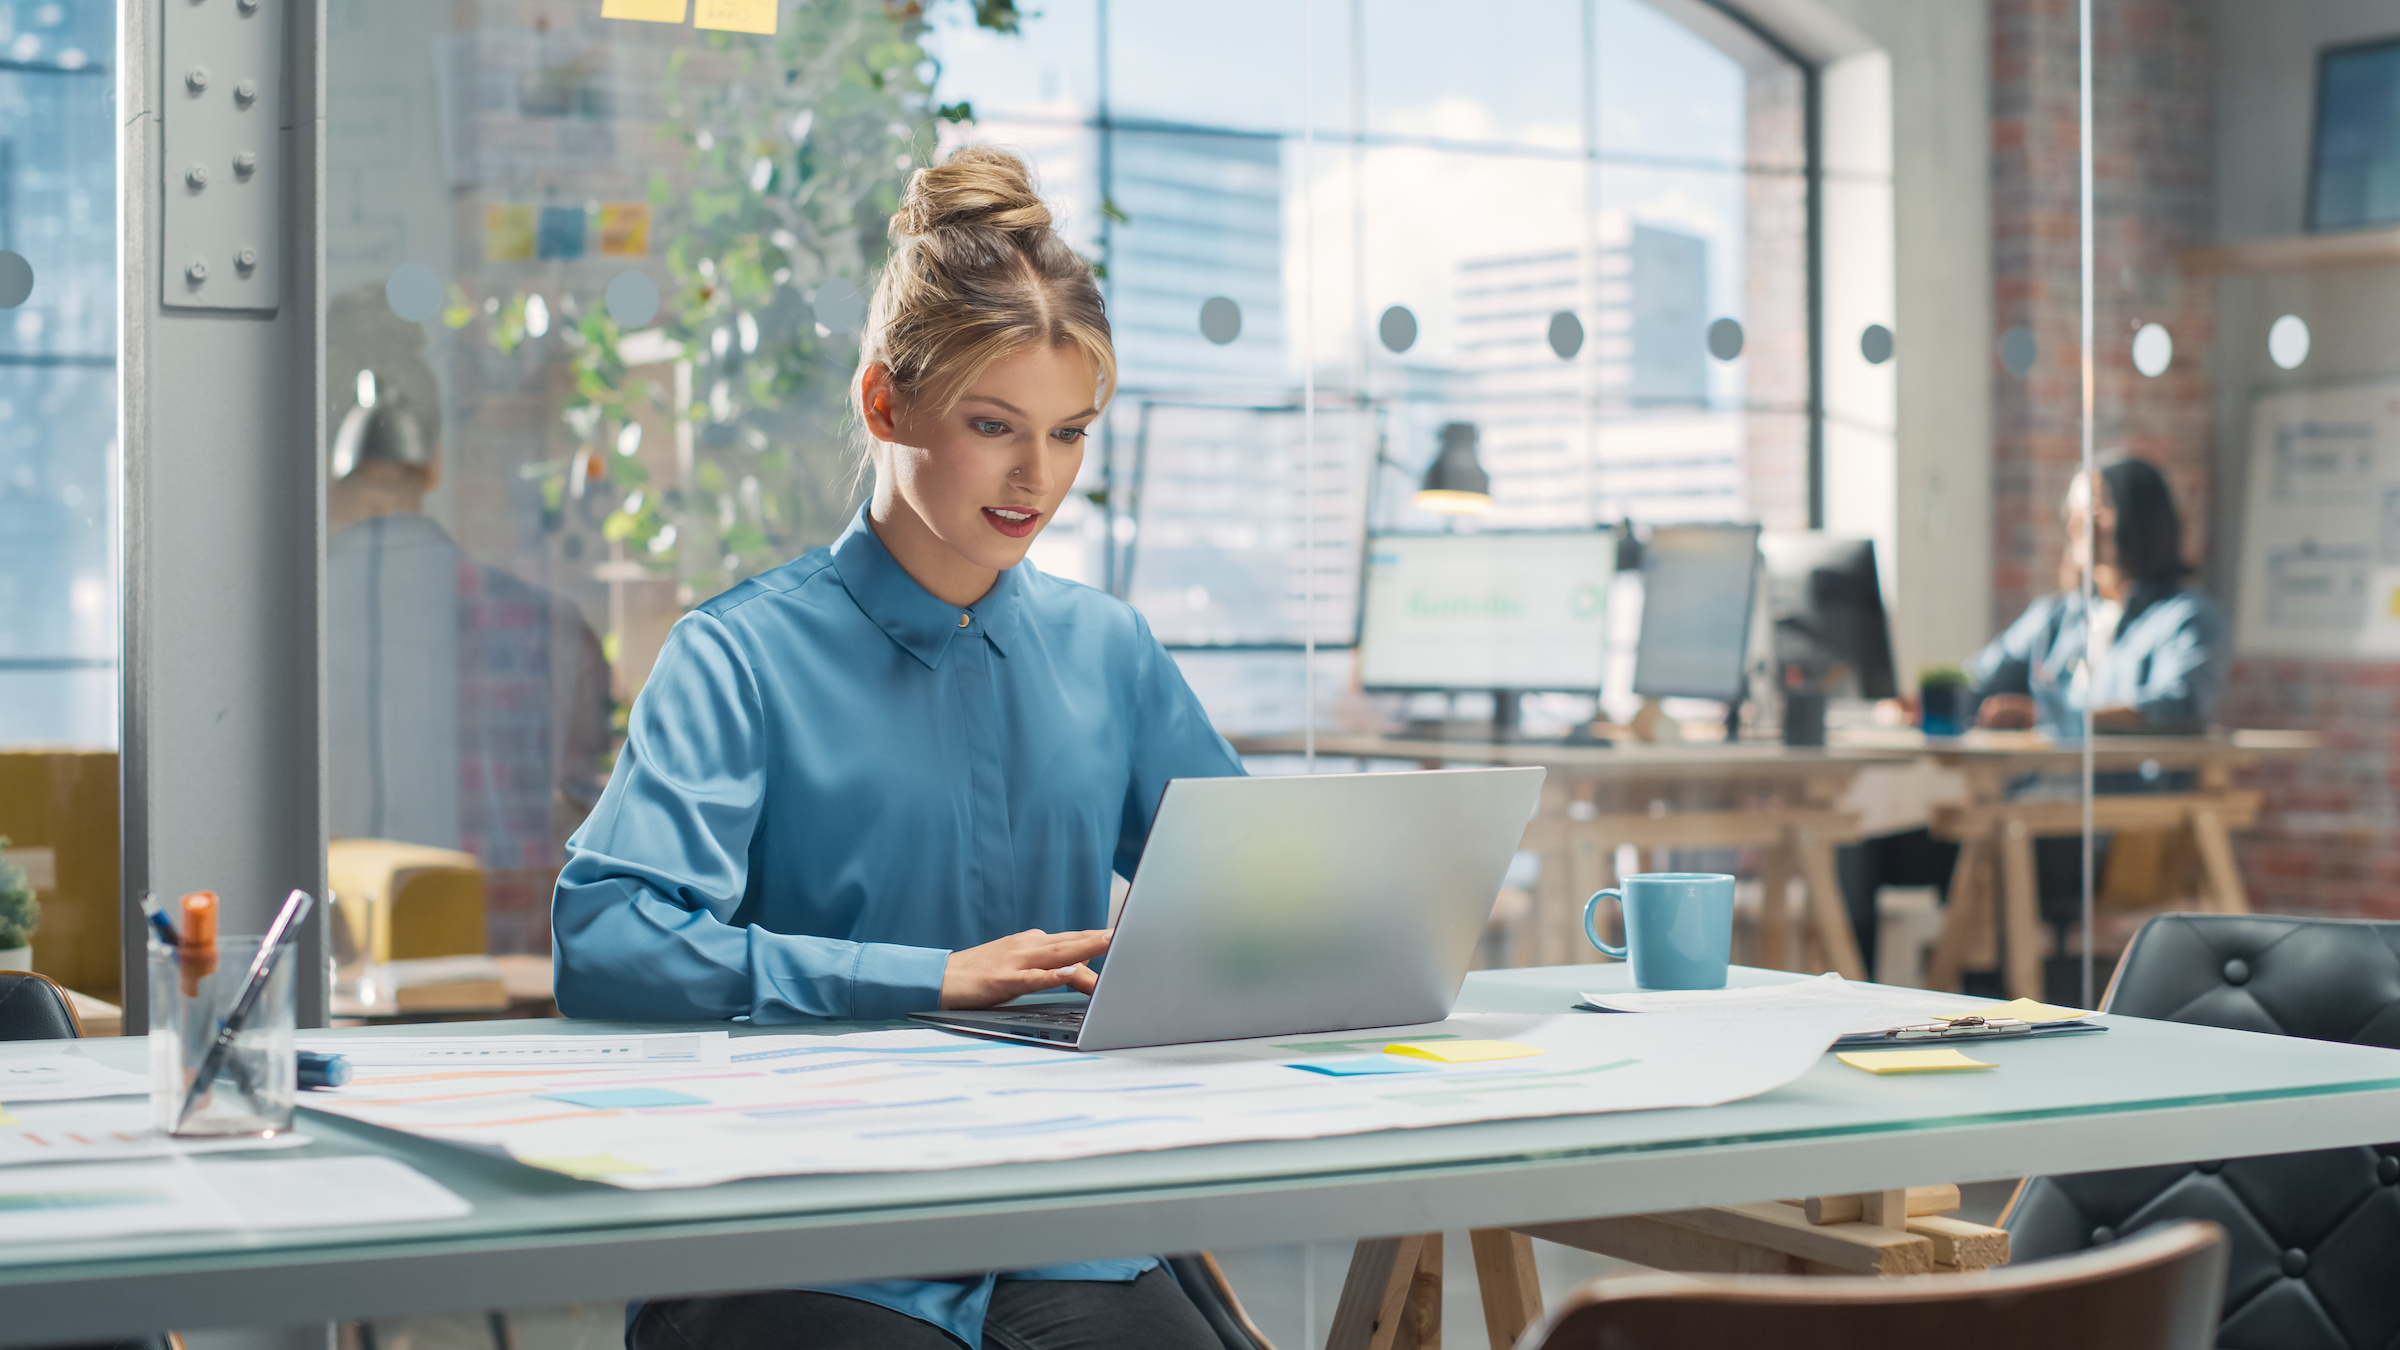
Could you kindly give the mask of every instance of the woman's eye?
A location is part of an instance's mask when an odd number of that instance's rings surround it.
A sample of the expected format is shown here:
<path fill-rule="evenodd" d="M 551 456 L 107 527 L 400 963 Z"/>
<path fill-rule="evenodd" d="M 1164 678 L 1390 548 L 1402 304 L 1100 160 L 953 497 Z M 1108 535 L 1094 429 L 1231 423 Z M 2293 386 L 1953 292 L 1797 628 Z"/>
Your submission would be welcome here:
<path fill-rule="evenodd" d="M 1088 435 L 1088 429 L 1084 427 L 1068 427 L 1060 429 L 1054 434 L 1063 441 L 1071 443 L 1083 440 Z"/>
<path fill-rule="evenodd" d="M 1008 427 L 1004 422 L 991 419 L 976 419 L 969 424 L 980 434 L 994 436 L 1006 434 Z"/>

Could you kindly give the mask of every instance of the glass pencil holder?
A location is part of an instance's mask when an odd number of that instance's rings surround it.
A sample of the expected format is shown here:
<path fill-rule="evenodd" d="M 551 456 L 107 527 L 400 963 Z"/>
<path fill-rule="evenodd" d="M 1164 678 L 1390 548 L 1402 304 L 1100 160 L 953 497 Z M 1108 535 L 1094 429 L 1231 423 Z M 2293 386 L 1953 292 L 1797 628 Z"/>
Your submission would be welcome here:
<path fill-rule="evenodd" d="M 163 1133 L 188 1137 L 271 1136 L 292 1129 L 296 1099 L 294 952 L 274 961 L 259 997 L 216 1062 L 206 1088 L 195 1095 L 193 1085 L 210 1060 L 221 1029 L 234 1010 L 261 940 L 255 937 L 219 938 L 213 963 L 157 941 L 148 943 L 150 1093 L 154 1126 Z"/>

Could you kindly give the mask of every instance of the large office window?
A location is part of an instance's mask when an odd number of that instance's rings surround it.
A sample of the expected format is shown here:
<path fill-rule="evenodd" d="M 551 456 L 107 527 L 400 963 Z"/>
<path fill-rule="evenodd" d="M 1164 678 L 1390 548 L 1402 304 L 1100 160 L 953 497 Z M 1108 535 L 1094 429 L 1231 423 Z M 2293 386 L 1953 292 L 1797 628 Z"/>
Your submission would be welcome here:
<path fill-rule="evenodd" d="M 1306 718 L 1301 666 L 1259 648 L 1349 644 L 1357 630 L 1362 536 L 1368 531 L 1587 529 L 1614 522 L 1743 521 L 1805 527 L 1810 499 L 1809 179 L 1804 72 L 1730 20 L 1695 32 L 1636 0 L 1534 0 L 1466 18 L 1447 4 L 1166 6 L 1083 0 L 1045 6 L 1015 34 L 996 34 L 942 10 L 930 40 L 946 94 L 977 113 L 944 138 L 1006 144 L 1030 154 L 1106 273 L 1125 375 L 1080 520 L 1061 519 L 1043 558 L 1139 605 L 1229 728 L 1288 729 Z M 1448 424 L 1473 425 L 1492 507 L 1465 525 L 1412 504 Z M 1326 661 L 1316 716 L 1340 720 L 1373 715 L 1343 702 L 1352 669 L 1339 655 Z"/>
<path fill-rule="evenodd" d="M 0 829 L 44 912 L 31 937 L 33 966 L 81 990 L 107 998 L 117 989 L 117 612 L 116 369 L 117 323 L 114 53 L 117 7 L 100 0 L 0 0 L 0 488 Z M 0 914 L 0 949 L 19 930 Z M 0 866 L 0 892 L 10 889 L 15 872 Z"/>

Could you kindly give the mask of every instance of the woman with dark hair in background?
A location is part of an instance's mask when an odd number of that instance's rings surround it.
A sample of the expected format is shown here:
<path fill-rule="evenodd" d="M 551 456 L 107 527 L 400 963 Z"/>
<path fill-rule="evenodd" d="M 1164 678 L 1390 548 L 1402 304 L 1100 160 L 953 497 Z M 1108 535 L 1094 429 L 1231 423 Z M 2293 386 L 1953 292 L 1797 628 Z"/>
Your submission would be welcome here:
<path fill-rule="evenodd" d="M 2157 467 L 2141 459 L 2114 455 L 2101 464 L 2096 502 L 2085 474 L 2076 476 L 2063 505 L 2068 544 L 2060 563 L 2060 591 L 2035 600 L 2014 623 L 1966 664 L 1980 702 L 1977 723 L 1990 729 L 2038 729 L 2061 741 L 2081 738 L 2086 705 L 2098 733 L 2201 734 L 2216 711 L 2229 663 L 2227 620 L 2213 599 L 2187 585 L 2180 521 L 2171 490 Z M 1948 887 L 1959 847 L 1919 829 L 1865 840 L 1839 851 L 1845 894 L 1864 949 L 1873 951 L 1877 891 L 1884 885 Z M 2081 916 L 2082 863 L 2080 839 L 2048 838 L 2035 840 L 2037 885 L 2043 917 L 2062 931 Z M 2096 793 L 2187 791 L 2189 772 L 2103 773 L 2094 779 Z M 2031 776 L 2011 793 L 2023 798 L 2079 796 L 2080 779 Z M 2078 987 L 2063 961 L 2051 980 L 2053 1001 L 2074 1001 Z M 2094 601 L 2087 619 L 2082 587 L 2088 565 Z M 2104 868 L 2109 838 L 2095 841 Z M 2093 553 L 2086 556 L 2087 512 Z"/>
<path fill-rule="evenodd" d="M 2113 457 L 2100 467 L 2097 501 L 2084 475 L 2077 475 L 2064 505 L 2069 545 L 2061 565 L 2061 591 L 2035 601 L 2015 623 L 1967 664 L 1981 702 L 1977 724 L 1992 728 L 2037 728 L 2059 737 L 2080 737 L 2087 705 L 2097 731 L 2188 735 L 2206 730 L 2223 688 L 2228 660 L 2225 615 L 2205 594 L 2187 587 L 2179 516 L 2165 477 L 2141 458 Z M 2094 597 L 2088 623 L 2081 583 L 2088 565 Z M 2097 558 L 2086 558 L 2087 512 Z"/>

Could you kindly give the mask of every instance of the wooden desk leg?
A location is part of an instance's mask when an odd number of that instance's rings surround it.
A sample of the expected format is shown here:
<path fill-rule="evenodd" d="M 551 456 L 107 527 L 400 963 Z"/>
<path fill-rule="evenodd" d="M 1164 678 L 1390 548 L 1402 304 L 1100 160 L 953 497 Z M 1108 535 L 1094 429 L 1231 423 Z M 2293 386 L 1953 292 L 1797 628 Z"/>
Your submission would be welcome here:
<path fill-rule="evenodd" d="M 2012 819 L 2001 826 L 2000 852 L 2004 894 L 2005 963 L 2004 988 L 2009 998 L 2043 999 L 2043 962 L 2039 939 L 2040 922 L 2034 842 L 2026 823 Z"/>
<path fill-rule="evenodd" d="M 1987 841 L 1984 836 L 1974 835 L 1962 840 L 1948 889 L 1948 902 L 1942 930 L 1927 964 L 1926 985 L 1936 990 L 1956 990 L 1962 986 L 1963 973 L 1979 932 L 1988 933 L 1992 921 L 1988 905 Z"/>
<path fill-rule="evenodd" d="M 1847 980 L 1866 980 L 1867 974 L 1839 883 L 1831 842 L 1818 831 L 1804 829 L 1797 832 L 1796 850 L 1799 856 L 1815 930 L 1831 967 Z"/>
<path fill-rule="evenodd" d="M 1756 934 L 1755 964 L 1763 968 L 1790 970 L 1795 968 L 1791 947 L 1789 891 L 1794 868 L 1792 850 L 1788 842 L 1762 849 L 1760 862 L 1761 906 Z"/>
<path fill-rule="evenodd" d="M 2228 832 L 2221 818 L 2214 810 L 2199 808 L 2191 813 L 2190 830 L 2201 858 L 2209 892 L 2209 908 L 2216 912 L 2238 914 L 2250 912 L 2245 890 L 2232 852 Z"/>
<path fill-rule="evenodd" d="M 1356 1246 L 1326 1343 L 1326 1350 L 1439 1350 L 1441 1323 L 1442 1237 L 1439 1232 L 1360 1240 Z"/>
<path fill-rule="evenodd" d="M 1575 959 L 1564 954 L 1559 939 L 1577 911 L 1577 897 L 1572 896 L 1571 847 L 1563 846 L 1542 850 L 1533 911 L 1522 926 L 1512 950 L 1512 960 L 1519 966 L 1539 966 L 1565 963 Z"/>
<path fill-rule="evenodd" d="M 1602 837 L 1598 824 L 1587 824 L 1574 833 L 1569 860 L 1569 903 L 1558 920 L 1554 964 L 1582 963 L 1596 959 L 1597 955 L 1583 934 L 1583 905 L 1595 891 L 1614 885 L 1613 851 Z M 1605 907 L 1604 912 L 1614 913 L 1616 906 Z"/>
<path fill-rule="evenodd" d="M 1503 1229 L 1471 1229 L 1470 1233 L 1490 1350 L 1510 1350 L 1527 1327 L 1541 1316 L 1543 1308 L 1532 1242 L 1526 1235 Z"/>

